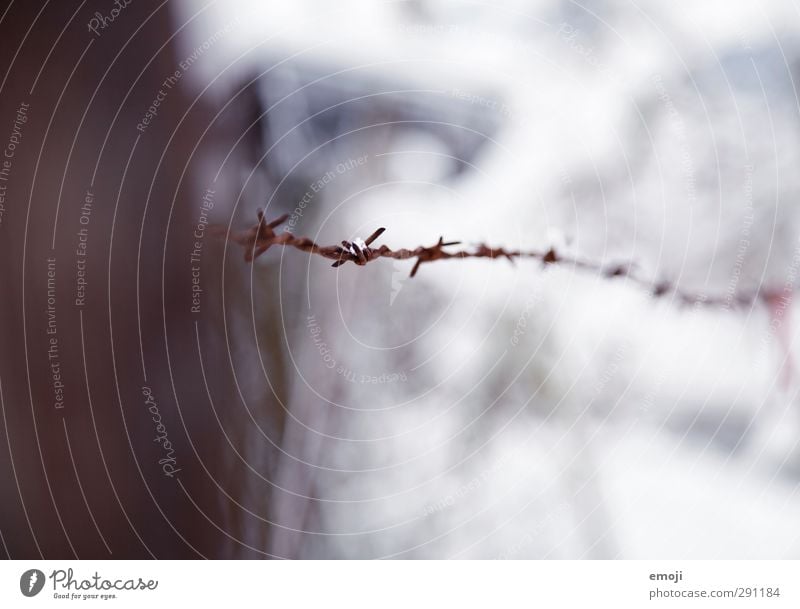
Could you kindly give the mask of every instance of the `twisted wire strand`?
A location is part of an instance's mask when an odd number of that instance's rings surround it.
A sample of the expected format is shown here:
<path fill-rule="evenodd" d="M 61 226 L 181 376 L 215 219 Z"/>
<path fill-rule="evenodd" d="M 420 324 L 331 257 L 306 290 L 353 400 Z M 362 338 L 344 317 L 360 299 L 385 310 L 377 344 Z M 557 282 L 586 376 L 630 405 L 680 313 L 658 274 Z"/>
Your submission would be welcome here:
<path fill-rule="evenodd" d="M 443 236 L 432 246 L 419 246 L 412 249 L 402 248 L 394 250 L 385 245 L 370 247 L 386 230 L 382 227 L 377 229 L 365 240 L 341 241 L 341 245 L 321 246 L 308 237 L 298 237 L 287 230 L 276 232 L 277 228 L 289 218 L 289 214 L 285 214 L 271 221 L 265 221 L 263 211 L 258 210 L 258 223 L 249 229 L 237 232 L 230 232 L 224 227 L 217 225 L 211 227 L 212 234 L 232 241 L 243 247 L 245 262 L 251 262 L 263 254 L 272 246 L 290 247 L 335 261 L 332 267 L 338 267 L 348 262 L 361 266 L 381 258 L 401 260 L 416 259 L 409 276 L 414 277 L 422 264 L 439 260 L 476 258 L 505 259 L 513 263 L 517 259 L 527 258 L 540 261 L 544 266 L 558 264 L 593 272 L 609 279 L 621 277 L 642 287 L 656 297 L 671 296 L 680 304 L 687 305 L 733 308 L 750 306 L 759 298 L 774 298 L 775 294 L 763 294 L 757 290 L 737 294 L 719 295 L 695 294 L 680 289 L 668 281 L 655 281 L 638 275 L 633 264 L 621 264 L 605 265 L 559 253 L 552 247 L 545 250 L 511 250 L 479 244 L 472 248 L 450 251 L 443 249 L 461 245 L 460 241 L 444 241 Z"/>

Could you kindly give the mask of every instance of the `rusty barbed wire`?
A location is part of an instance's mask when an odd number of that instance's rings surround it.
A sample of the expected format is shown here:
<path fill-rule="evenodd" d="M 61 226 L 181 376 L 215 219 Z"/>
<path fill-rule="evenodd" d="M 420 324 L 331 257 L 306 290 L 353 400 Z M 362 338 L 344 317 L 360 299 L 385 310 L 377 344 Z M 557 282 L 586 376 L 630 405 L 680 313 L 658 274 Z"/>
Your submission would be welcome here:
<path fill-rule="evenodd" d="M 332 267 L 338 267 L 348 262 L 361 266 L 381 258 L 389 258 L 398 260 L 417 259 L 409 275 L 414 278 L 422 264 L 439 260 L 477 258 L 504 259 L 514 263 L 515 259 L 527 258 L 540 261 L 543 266 L 558 264 L 593 272 L 609 279 L 623 278 L 642 287 L 655 297 L 672 296 L 679 304 L 686 305 L 734 308 L 750 306 L 759 298 L 774 298 L 774 292 L 762 293 L 758 290 L 732 295 L 717 295 L 695 294 L 682 290 L 667 280 L 656 281 L 638 275 L 634 264 L 619 264 L 605 265 L 559 253 L 552 247 L 545 250 L 511 250 L 479 244 L 470 249 L 447 251 L 443 248 L 461 245 L 461 241 L 444 241 L 443 236 L 432 246 L 421 246 L 411 249 L 404 248 L 393 250 L 384 244 L 376 248 L 370 246 L 387 230 L 383 227 L 376 229 L 366 240 L 341 241 L 341 245 L 321 246 L 309 238 L 296 236 L 287 230 L 276 232 L 277 228 L 289 218 L 289 214 L 285 214 L 269 222 L 265 221 L 263 211 L 258 210 L 258 224 L 247 230 L 229 233 L 227 228 L 217 225 L 210 227 L 212 234 L 228 239 L 243 247 L 245 262 L 251 262 L 275 245 L 293 248 L 334 261 Z"/>

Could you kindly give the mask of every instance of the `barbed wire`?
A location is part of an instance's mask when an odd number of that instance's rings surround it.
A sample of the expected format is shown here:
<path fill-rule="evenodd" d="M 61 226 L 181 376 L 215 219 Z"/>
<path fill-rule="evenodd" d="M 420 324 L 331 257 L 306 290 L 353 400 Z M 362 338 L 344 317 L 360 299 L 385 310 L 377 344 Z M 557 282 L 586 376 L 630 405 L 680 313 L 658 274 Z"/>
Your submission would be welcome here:
<path fill-rule="evenodd" d="M 279 226 L 287 221 L 289 214 L 285 214 L 269 222 L 265 221 L 263 211 L 258 210 L 258 223 L 249 229 L 230 233 L 227 228 L 217 225 L 211 227 L 212 233 L 243 246 L 245 261 L 251 262 L 263 254 L 272 246 L 290 247 L 335 261 L 331 265 L 336 268 L 348 262 L 361 266 L 382 258 L 399 260 L 416 259 L 409 276 L 414 277 L 422 264 L 442 260 L 474 258 L 504 259 L 514 263 L 516 259 L 536 259 L 543 265 L 562 265 L 592 272 L 609 279 L 622 278 L 643 288 L 655 297 L 669 297 L 683 305 L 705 306 L 731 308 L 750 306 L 759 298 L 774 298 L 775 294 L 762 294 L 759 290 L 721 295 L 711 295 L 688 292 L 665 280 L 655 280 L 639 275 L 634 264 L 617 264 L 605 265 L 558 252 L 553 246 L 544 250 L 512 250 L 480 244 L 468 249 L 450 251 L 443 249 L 461 245 L 461 241 L 444 241 L 443 236 L 432 246 L 419 246 L 412 249 L 403 248 L 394 250 L 385 245 L 378 247 L 371 246 L 387 229 L 380 227 L 365 240 L 341 241 L 341 245 L 320 246 L 308 237 L 297 237 L 288 230 L 276 231 Z"/>

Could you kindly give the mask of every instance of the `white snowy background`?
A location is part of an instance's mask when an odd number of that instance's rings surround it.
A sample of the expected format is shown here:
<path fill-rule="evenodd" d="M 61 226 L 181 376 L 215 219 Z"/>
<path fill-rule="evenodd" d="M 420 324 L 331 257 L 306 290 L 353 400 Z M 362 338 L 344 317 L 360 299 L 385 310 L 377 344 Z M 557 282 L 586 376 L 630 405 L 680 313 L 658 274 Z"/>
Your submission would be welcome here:
<path fill-rule="evenodd" d="M 193 87 L 224 99 L 257 76 L 267 126 L 283 143 L 240 175 L 245 207 L 234 210 L 234 226 L 249 223 L 258 204 L 290 212 L 298 201 L 275 195 L 261 174 L 268 163 L 305 186 L 332 170 L 336 175 L 309 204 L 293 230 L 326 243 L 366 236 L 379 225 L 388 227 L 380 242 L 397 248 L 433 244 L 438 237 L 517 248 L 555 247 L 603 263 L 632 262 L 640 274 L 701 295 L 731 295 L 731 307 L 683 307 L 669 294 L 654 299 L 638 285 L 564 267 L 544 270 L 538 263 L 470 260 L 423 265 L 415 279 L 406 279 L 412 263 L 386 261 L 334 271 L 298 252 L 268 252 L 254 269 L 280 267 L 280 342 L 289 354 L 291 397 L 279 464 L 270 475 L 281 491 L 262 483 L 245 491 L 261 496 L 277 524 L 264 536 L 262 522 L 240 513 L 244 538 L 231 543 L 230 555 L 249 555 L 244 543 L 284 557 L 641 558 L 800 558 L 800 408 L 797 377 L 780 373 L 788 353 L 780 346 L 795 337 L 789 306 L 779 319 L 762 298 L 735 307 L 736 296 L 782 290 L 796 279 L 800 230 L 800 109 L 795 86 L 800 49 L 800 6 L 787 0 L 683 3 L 611 0 L 404 1 L 235 1 L 204 4 L 185 1 L 176 15 L 187 54 L 213 40 L 188 73 Z M 314 79 L 337 91 L 336 140 L 307 141 L 309 108 L 327 108 Z M 256 469 L 267 446 L 250 421 L 242 421 L 243 453 Z M 382 110 L 370 119 L 357 97 L 380 96 Z M 400 128 L 355 130 L 361 125 L 402 120 L 414 116 Z M 337 173 L 336 164 L 367 154 L 363 167 Z M 254 366 L 251 382 L 266 385 L 271 371 Z M 348 103 L 358 119 L 348 127 Z"/>

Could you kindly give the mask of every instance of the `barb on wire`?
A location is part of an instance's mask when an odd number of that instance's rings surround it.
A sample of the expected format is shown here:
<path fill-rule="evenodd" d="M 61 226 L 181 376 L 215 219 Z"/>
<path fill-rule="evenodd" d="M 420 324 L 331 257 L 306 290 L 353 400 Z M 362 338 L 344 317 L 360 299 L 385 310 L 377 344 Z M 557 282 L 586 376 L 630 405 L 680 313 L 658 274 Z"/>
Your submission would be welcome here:
<path fill-rule="evenodd" d="M 544 265 L 560 264 L 590 271 L 609 279 L 620 277 L 641 286 L 657 297 L 670 296 L 682 305 L 711 306 L 728 308 L 751 305 L 758 297 L 769 298 L 768 294 L 763 295 L 758 291 L 721 296 L 688 293 L 667 281 L 657 281 L 639 276 L 633 264 L 604 265 L 559 253 L 552 247 L 546 250 L 512 250 L 480 244 L 471 249 L 448 251 L 443 248 L 461 245 L 460 241 L 444 241 L 443 236 L 432 246 L 419 246 L 413 249 L 392 249 L 385 245 L 378 247 L 371 246 L 386 230 L 382 227 L 377 229 L 365 240 L 341 241 L 341 245 L 323 246 L 306 237 L 297 237 L 287 230 L 279 233 L 275 230 L 289 218 L 289 213 L 268 222 L 264 220 L 263 211 L 258 210 L 258 224 L 247 230 L 229 233 L 226 228 L 218 225 L 211 227 L 212 233 L 220 237 L 226 237 L 243 247 L 245 261 L 252 262 L 274 245 L 289 247 L 334 260 L 332 267 L 338 267 L 348 262 L 361 266 L 380 258 L 388 258 L 400 260 L 417 259 L 409 276 L 414 277 L 423 263 L 458 258 L 503 258 L 513 263 L 518 258 L 528 258 L 538 260 Z"/>

